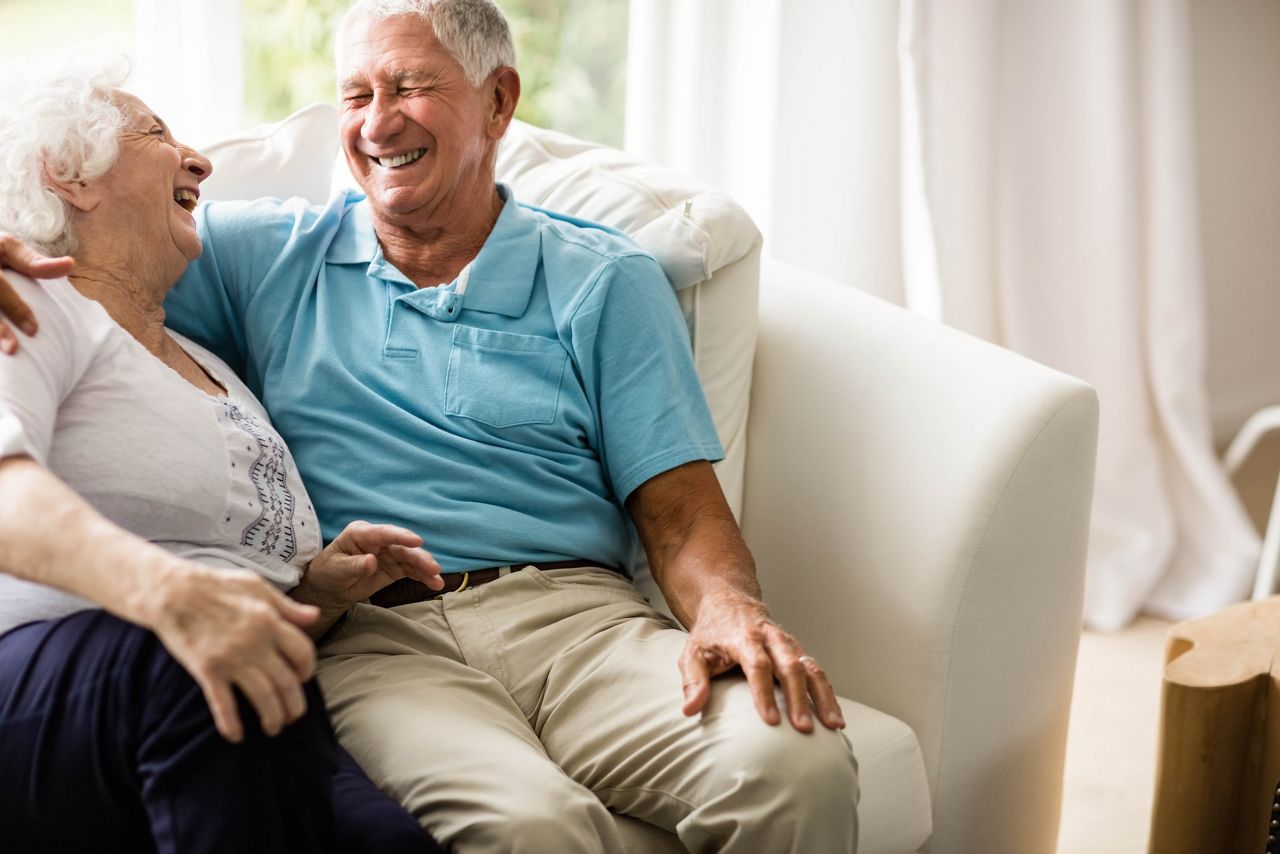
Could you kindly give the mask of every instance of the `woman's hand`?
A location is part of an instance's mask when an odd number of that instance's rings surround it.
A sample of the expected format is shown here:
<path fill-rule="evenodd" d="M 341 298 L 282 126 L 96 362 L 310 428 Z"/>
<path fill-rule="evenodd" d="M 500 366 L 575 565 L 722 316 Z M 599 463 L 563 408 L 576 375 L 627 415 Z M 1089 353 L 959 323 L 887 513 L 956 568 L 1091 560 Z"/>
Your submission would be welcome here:
<path fill-rule="evenodd" d="M 439 565 L 431 554 L 422 549 L 422 538 L 406 529 L 391 525 L 354 521 L 311 561 L 301 583 L 290 593 L 295 599 L 320 607 L 321 618 L 311 631 L 326 629 L 352 605 L 365 599 L 389 584 L 403 578 L 415 579 L 436 591 L 444 586 Z"/>
<path fill-rule="evenodd" d="M 306 702 L 302 686 L 313 675 L 315 648 L 301 629 L 317 620 L 318 609 L 289 599 L 253 572 L 237 570 L 222 571 L 184 562 L 148 595 L 147 624 L 202 688 L 219 733 L 231 742 L 239 742 L 244 734 L 232 688 L 239 688 L 257 712 L 264 732 L 272 737 L 306 711 Z"/>
<path fill-rule="evenodd" d="M 36 334 L 37 326 L 35 315 L 4 277 L 4 270 L 11 269 L 35 279 L 42 278 L 54 278 L 67 275 L 75 264 L 70 257 L 49 258 L 40 254 L 11 235 L 0 233 L 0 354 L 9 355 L 16 353 L 18 346 L 18 340 L 10 326 L 5 322 L 6 318 L 29 336 Z"/>

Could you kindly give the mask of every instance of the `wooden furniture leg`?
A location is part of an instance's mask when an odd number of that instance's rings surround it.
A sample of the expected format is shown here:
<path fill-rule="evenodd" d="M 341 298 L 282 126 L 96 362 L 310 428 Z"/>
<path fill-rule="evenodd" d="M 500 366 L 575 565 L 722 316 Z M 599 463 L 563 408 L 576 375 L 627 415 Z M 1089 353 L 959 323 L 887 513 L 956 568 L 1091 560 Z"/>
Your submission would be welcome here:
<path fill-rule="evenodd" d="M 1212 616 L 1180 623 L 1171 629 L 1166 644 L 1160 738 L 1150 842 L 1150 854 L 1261 853 L 1280 828 L 1270 828 L 1273 797 L 1280 774 L 1280 674 L 1276 659 L 1280 646 L 1280 596 L 1233 605 Z"/>

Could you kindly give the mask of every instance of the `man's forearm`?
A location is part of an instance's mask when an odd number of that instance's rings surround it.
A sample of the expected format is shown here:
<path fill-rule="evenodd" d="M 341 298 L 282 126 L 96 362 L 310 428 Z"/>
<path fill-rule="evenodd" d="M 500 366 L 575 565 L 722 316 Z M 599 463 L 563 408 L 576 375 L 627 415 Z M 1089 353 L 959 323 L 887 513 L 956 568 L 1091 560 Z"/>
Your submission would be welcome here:
<path fill-rule="evenodd" d="M 26 457 L 8 457 L 0 462 L 0 555 L 0 571 L 84 597 L 122 618 L 147 626 L 152 618 L 154 592 L 176 571 L 174 556 L 108 521 L 45 467 Z"/>
<path fill-rule="evenodd" d="M 704 603 L 730 597 L 740 602 L 758 603 L 763 615 L 764 609 L 754 561 L 708 462 L 691 463 L 661 475 L 642 486 L 627 504 L 641 534 L 654 578 L 675 615 L 687 626 L 694 624 Z"/>

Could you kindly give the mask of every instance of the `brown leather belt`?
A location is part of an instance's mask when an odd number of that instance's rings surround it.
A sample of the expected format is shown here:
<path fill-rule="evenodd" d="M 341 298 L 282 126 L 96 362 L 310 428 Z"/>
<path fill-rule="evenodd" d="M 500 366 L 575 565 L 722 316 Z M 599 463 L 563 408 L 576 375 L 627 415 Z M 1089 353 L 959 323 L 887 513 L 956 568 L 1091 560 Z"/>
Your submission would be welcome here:
<path fill-rule="evenodd" d="M 381 589 L 369 598 L 370 603 L 382 607 L 388 608 L 430 600 L 448 593 L 469 589 L 488 583 L 508 574 L 530 567 L 545 570 L 586 567 L 601 568 L 616 572 L 620 571 L 598 562 L 576 559 L 572 560 L 515 564 L 504 567 L 493 567 L 443 575 L 444 587 L 439 590 L 433 590 L 417 580 L 403 578 Z"/>

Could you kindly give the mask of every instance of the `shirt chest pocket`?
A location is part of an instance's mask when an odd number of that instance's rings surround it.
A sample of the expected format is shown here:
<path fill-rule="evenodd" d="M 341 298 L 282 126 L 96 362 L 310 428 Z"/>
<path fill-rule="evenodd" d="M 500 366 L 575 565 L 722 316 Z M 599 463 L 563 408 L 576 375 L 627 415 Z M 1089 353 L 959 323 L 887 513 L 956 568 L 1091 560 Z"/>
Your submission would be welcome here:
<path fill-rule="evenodd" d="M 557 340 L 522 334 L 501 332 L 464 326 L 454 326 L 445 388 L 445 413 L 473 419 L 494 427 L 509 427 L 524 424 L 550 423 L 554 421 L 558 405 L 561 385 L 568 361 L 568 354 Z"/>

